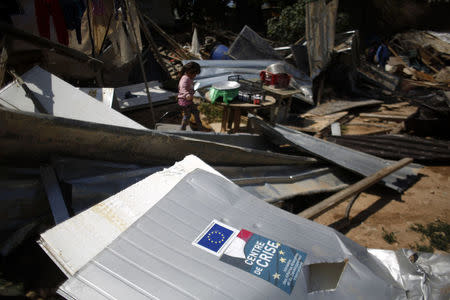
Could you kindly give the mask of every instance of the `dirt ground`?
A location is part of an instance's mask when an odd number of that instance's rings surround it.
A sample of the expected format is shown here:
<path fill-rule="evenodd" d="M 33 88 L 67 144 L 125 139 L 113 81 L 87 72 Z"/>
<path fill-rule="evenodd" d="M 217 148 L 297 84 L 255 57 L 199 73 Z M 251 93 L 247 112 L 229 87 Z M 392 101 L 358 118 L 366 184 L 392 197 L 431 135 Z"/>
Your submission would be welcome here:
<path fill-rule="evenodd" d="M 450 166 L 431 166 L 421 169 L 422 178 L 402 195 L 382 186 L 376 186 L 361 194 L 354 204 L 350 214 L 351 221 L 348 225 L 343 221 L 348 201 L 342 203 L 338 206 L 315 219 L 316 222 L 336 228 L 348 237 L 361 245 L 371 248 L 378 248 L 395 250 L 403 248 L 409 248 L 416 243 L 427 245 L 428 241 L 423 239 L 420 234 L 410 229 L 411 224 L 420 223 L 425 225 L 438 219 L 446 223 L 450 223 Z M 389 245 L 383 237 L 383 229 L 389 233 L 393 232 L 397 241 Z M 443 251 L 435 250 L 437 254 Z"/>

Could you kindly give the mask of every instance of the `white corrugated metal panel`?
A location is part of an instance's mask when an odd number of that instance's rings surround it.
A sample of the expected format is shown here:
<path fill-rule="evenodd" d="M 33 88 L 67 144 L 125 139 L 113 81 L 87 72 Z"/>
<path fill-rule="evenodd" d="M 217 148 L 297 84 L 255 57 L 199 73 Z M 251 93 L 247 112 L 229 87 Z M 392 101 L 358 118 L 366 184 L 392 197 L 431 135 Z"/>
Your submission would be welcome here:
<path fill-rule="evenodd" d="M 199 168 L 215 174 L 221 175 L 194 155 L 190 155 L 170 168 L 152 175 L 70 219 L 41 234 L 40 245 L 67 275 L 72 275 L 102 250 L 165 195 L 187 174 L 193 170 Z"/>
<path fill-rule="evenodd" d="M 201 170 L 195 170 L 186 176 L 162 199 L 60 288 L 62 294 L 69 299 L 378 299 L 406 299 L 406 292 L 392 277 L 389 271 L 363 247 L 330 228 L 291 214 L 261 201 L 224 178 Z M 222 261 L 218 257 L 192 245 L 193 240 L 215 219 L 239 230 L 246 229 L 260 235 L 307 253 L 305 264 L 301 269 L 291 294 L 261 278 Z M 310 292 L 320 279 L 314 277 L 312 264 L 339 263 L 343 266 L 342 273 L 338 273 L 338 283 L 335 289 Z M 143 201 L 146 195 L 140 194 Z"/>
<path fill-rule="evenodd" d="M 64 118 L 103 124 L 139 129 L 148 129 L 143 126 L 105 105 L 61 79 L 37 66 L 36 66 L 21 77 L 30 90 L 32 91 L 41 104 L 47 111 L 51 115 Z M 36 108 L 31 99 L 27 97 L 23 88 L 15 81 L 3 88 L 0 92 L 0 104 L 8 108 L 28 112 L 39 112 Z"/>

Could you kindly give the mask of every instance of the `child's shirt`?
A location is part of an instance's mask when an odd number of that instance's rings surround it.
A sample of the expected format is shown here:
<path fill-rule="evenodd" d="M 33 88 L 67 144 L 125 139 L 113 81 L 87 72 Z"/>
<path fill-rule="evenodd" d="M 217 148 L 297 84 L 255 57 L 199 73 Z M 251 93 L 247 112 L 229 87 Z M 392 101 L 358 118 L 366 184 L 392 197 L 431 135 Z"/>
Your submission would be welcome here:
<path fill-rule="evenodd" d="M 193 102 L 192 100 L 188 100 L 185 98 L 189 95 L 194 95 L 194 83 L 192 79 L 188 76 L 187 75 L 183 75 L 180 80 L 178 86 L 179 93 L 178 94 L 178 104 L 181 106 L 188 106 L 192 104 Z"/>

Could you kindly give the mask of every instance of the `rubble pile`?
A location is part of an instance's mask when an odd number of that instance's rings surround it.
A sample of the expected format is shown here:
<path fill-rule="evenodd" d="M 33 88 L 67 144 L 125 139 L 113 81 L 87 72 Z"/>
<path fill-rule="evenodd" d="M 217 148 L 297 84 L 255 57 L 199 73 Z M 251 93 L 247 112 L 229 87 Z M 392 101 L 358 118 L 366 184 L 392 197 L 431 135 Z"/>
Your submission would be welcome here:
<path fill-rule="evenodd" d="M 338 1 L 307 1 L 305 33 L 295 44 L 274 48 L 274 43 L 245 24 L 239 33 L 192 23 L 181 33 L 163 28 L 151 9 L 140 10 L 134 1 L 87 1 L 87 7 L 69 5 L 79 1 L 62 1 L 65 14 L 77 12 L 76 26 L 66 28 L 63 21 L 54 23 L 58 41 L 41 29 L 43 3 L 6 13 L 9 21 L 0 23 L 0 210 L 0 255 L 6 259 L 37 236 L 41 248 L 58 267 L 58 294 L 67 299 L 202 298 L 234 299 L 258 297 L 278 299 L 307 298 L 351 299 L 364 297 L 378 299 L 389 295 L 392 299 L 445 297 L 448 293 L 449 256 L 404 250 L 395 251 L 367 249 L 334 230 L 309 221 L 350 198 L 343 221 L 351 224 L 350 211 L 359 194 L 373 185 L 399 195 L 417 184 L 423 164 L 450 164 L 450 34 L 430 31 L 409 31 L 385 38 L 361 42 L 359 30 L 336 33 Z M 190 107 L 181 107 L 178 88 L 179 73 L 187 64 L 198 66 L 198 72 L 188 73 Z M 25 296 L 24 285 L 4 279 L 0 264 L 0 295 Z M 195 110 L 197 104 L 206 115 L 180 128 L 180 119 Z M 158 7 L 165 18 L 171 19 L 170 4 Z M 39 22 L 39 32 L 26 25 Z M 58 7 L 52 7 L 52 14 L 62 13 Z"/>

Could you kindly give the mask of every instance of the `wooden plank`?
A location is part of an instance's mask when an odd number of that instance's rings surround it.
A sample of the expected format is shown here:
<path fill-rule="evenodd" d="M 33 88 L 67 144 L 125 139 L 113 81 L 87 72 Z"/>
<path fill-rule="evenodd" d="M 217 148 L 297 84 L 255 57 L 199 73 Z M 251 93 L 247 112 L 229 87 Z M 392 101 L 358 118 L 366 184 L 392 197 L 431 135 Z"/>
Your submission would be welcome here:
<path fill-rule="evenodd" d="M 6 66 L 8 58 L 6 44 L 6 35 L 4 35 L 2 39 L 1 45 L 0 64 L 0 87 L 2 87 L 3 86 L 4 78 L 6 71 Z"/>
<path fill-rule="evenodd" d="M 369 118 L 376 118 L 386 120 L 399 121 L 403 121 L 407 119 L 408 118 L 407 116 L 393 115 L 376 114 L 370 113 L 360 113 L 359 115 L 360 117 Z"/>
<path fill-rule="evenodd" d="M 372 175 L 363 179 L 341 191 L 336 193 L 317 204 L 305 210 L 298 214 L 300 216 L 305 218 L 312 219 L 320 215 L 336 206 L 351 196 L 361 192 L 365 190 L 379 181 L 390 174 L 403 167 L 411 163 L 414 160 L 411 158 L 405 158 L 392 165 L 390 165 L 378 171 Z"/>
<path fill-rule="evenodd" d="M 167 40 L 167 41 L 182 58 L 183 59 L 199 59 L 197 58 L 186 51 L 171 37 L 161 28 L 152 20 L 148 17 L 144 15 L 144 17 L 149 24 L 163 37 Z"/>
<path fill-rule="evenodd" d="M 302 131 L 307 132 L 316 133 L 320 132 L 329 126 L 333 123 L 339 120 L 348 114 L 348 113 L 344 111 L 345 112 L 340 112 L 328 115 L 322 116 L 311 116 L 305 117 L 305 121 L 310 121 L 314 123 L 310 125 L 305 127 L 289 126 L 285 126 L 293 129 Z"/>
<path fill-rule="evenodd" d="M 69 212 L 68 211 L 60 188 L 54 169 L 50 166 L 46 165 L 40 167 L 41 179 L 44 186 L 56 225 L 70 218 Z"/>

